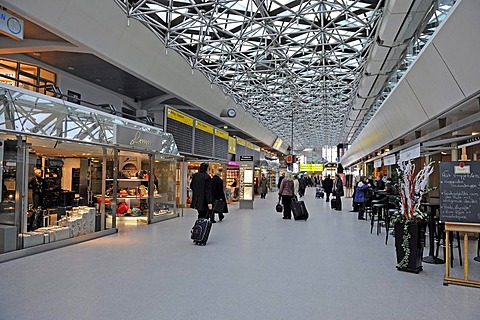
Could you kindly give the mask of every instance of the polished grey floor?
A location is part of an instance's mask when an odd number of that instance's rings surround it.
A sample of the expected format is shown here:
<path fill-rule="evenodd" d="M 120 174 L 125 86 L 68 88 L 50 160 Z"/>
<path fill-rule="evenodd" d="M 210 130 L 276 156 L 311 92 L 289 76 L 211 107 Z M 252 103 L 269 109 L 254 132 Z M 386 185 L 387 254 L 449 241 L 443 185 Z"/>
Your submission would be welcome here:
<path fill-rule="evenodd" d="M 115 235 L 68 247 L 0 264 L 0 319 L 239 319 L 480 319 L 480 289 L 452 285 L 443 286 L 444 265 L 424 264 L 424 271 L 417 275 L 396 271 L 393 237 L 386 246 L 384 242 L 385 231 L 379 236 L 369 233 L 369 221 L 358 221 L 355 213 L 348 212 L 352 199 L 344 199 L 344 212 L 332 211 L 324 200 L 314 199 L 314 189 L 309 188 L 305 199 L 311 218 L 306 222 L 284 221 L 274 209 L 276 194 L 270 193 L 265 200 L 256 198 L 253 210 L 239 210 L 236 204 L 230 206 L 230 211 L 225 220 L 214 225 L 208 245 L 204 247 L 194 246 L 189 238 L 189 232 L 195 218 L 193 210 L 185 209 L 183 217 L 148 226 L 126 229 Z M 480 279 L 480 263 L 471 260 L 471 278 Z M 460 277 L 463 272 L 456 259 L 453 273 Z M 477 249 L 472 240 L 472 253 Z"/>

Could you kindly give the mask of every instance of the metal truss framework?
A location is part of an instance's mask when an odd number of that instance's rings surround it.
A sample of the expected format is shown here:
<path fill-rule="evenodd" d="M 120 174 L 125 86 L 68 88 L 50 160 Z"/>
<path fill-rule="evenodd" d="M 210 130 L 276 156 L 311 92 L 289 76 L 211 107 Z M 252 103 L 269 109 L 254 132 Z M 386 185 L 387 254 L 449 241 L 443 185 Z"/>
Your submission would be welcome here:
<path fill-rule="evenodd" d="M 309 147 L 318 148 L 325 145 L 335 145 L 341 142 L 352 101 L 357 92 L 359 82 L 376 29 L 381 16 L 381 0 L 332 0 L 328 1 L 310 0 L 175 0 L 114 0 L 125 12 L 128 18 L 137 19 L 151 29 L 165 45 L 181 54 L 192 68 L 203 73 L 211 83 L 217 85 L 239 105 L 249 112 L 265 126 L 285 141 L 293 141 L 295 149 Z M 292 131 L 292 118 L 295 126 Z"/>
<path fill-rule="evenodd" d="M 0 84 L 0 129 L 37 135 L 47 138 L 57 138 L 85 143 L 93 143 L 105 145 L 114 145 L 114 127 L 118 125 L 162 136 L 162 143 L 159 150 L 151 150 L 165 154 L 178 155 L 178 150 L 171 135 L 153 127 L 111 115 L 93 111 L 87 108 L 63 101 L 25 90 L 10 89 L 4 88 Z"/>

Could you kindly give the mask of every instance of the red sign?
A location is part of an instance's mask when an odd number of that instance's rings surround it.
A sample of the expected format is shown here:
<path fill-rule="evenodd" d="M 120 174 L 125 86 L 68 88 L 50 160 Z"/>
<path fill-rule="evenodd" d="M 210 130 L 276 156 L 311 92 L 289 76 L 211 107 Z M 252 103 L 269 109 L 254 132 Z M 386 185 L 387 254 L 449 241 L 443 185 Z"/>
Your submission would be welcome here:
<path fill-rule="evenodd" d="M 465 165 L 464 162 L 460 162 L 459 164 L 460 168 L 464 168 Z"/>
<path fill-rule="evenodd" d="M 293 155 L 287 155 L 287 163 L 289 164 L 293 163 Z"/>

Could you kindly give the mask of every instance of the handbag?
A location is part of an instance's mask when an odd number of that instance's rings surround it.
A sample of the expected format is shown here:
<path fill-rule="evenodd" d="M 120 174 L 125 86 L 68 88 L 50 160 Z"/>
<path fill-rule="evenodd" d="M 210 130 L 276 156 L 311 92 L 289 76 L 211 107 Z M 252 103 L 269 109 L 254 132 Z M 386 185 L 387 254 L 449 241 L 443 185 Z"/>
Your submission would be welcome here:
<path fill-rule="evenodd" d="M 279 201 L 276 205 L 276 212 L 280 213 L 283 212 L 283 207 L 279 199 Z"/>
<path fill-rule="evenodd" d="M 223 213 L 224 212 L 226 203 L 223 201 L 219 199 L 215 200 L 214 199 L 213 206 L 213 212 L 219 213 Z"/>

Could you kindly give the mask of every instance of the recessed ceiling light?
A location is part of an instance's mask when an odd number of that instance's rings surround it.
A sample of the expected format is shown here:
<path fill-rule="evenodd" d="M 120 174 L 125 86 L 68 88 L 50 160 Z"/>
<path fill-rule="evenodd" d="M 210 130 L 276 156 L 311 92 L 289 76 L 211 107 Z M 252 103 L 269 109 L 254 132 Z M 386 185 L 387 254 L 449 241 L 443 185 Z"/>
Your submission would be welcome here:
<path fill-rule="evenodd" d="M 99 78 L 95 78 L 95 82 L 100 82 L 103 80 Z"/>
<path fill-rule="evenodd" d="M 72 66 L 68 66 L 67 69 L 73 71 L 75 70 L 75 67 Z"/>
<path fill-rule="evenodd" d="M 117 88 L 117 91 L 121 91 L 119 92 L 123 91 L 123 88 Z"/>
<path fill-rule="evenodd" d="M 41 56 L 41 53 L 39 52 L 34 52 L 33 55 L 36 56 Z"/>

